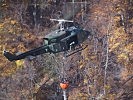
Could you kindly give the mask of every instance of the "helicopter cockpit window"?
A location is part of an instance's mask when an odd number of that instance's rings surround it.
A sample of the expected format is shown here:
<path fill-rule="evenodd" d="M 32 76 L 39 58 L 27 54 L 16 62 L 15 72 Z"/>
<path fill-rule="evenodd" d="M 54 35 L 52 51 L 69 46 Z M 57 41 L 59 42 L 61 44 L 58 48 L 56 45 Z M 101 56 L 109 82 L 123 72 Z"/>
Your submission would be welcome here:
<path fill-rule="evenodd" d="M 56 39 L 52 39 L 51 38 L 50 43 L 55 43 L 56 41 Z"/>
<path fill-rule="evenodd" d="M 69 46 L 73 46 L 77 44 L 78 44 L 77 35 L 73 35 L 75 36 L 71 36 L 68 40 L 67 43 L 69 48 L 71 47 Z"/>
<path fill-rule="evenodd" d="M 51 43 L 53 44 L 49 45 L 49 49 L 53 52 L 55 53 L 67 50 L 68 49 L 65 43 L 66 42 L 61 42 L 59 43 Z"/>

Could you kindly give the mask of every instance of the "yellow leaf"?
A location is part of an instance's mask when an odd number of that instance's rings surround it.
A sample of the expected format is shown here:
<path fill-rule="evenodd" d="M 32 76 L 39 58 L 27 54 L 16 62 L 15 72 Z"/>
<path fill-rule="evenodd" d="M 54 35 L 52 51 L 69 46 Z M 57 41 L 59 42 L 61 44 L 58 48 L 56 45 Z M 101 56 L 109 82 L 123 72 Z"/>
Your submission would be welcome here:
<path fill-rule="evenodd" d="M 93 85 L 88 85 L 88 87 L 93 88 Z"/>
<path fill-rule="evenodd" d="M 0 28 L 3 28 L 3 24 L 0 24 Z"/>
<path fill-rule="evenodd" d="M 80 69 L 83 68 L 83 64 L 81 64 L 80 67 Z"/>
<path fill-rule="evenodd" d="M 112 51 L 117 48 L 120 44 L 121 43 L 114 43 L 116 44 L 112 45 L 112 47 L 110 47 L 110 51 Z"/>
<path fill-rule="evenodd" d="M 132 43 L 128 44 L 126 47 L 125 45 L 124 51 L 127 52 L 132 52 L 133 48 L 133 44 Z"/>
<path fill-rule="evenodd" d="M 118 56 L 118 61 L 123 60 L 127 60 L 128 58 L 127 54 L 123 53 L 119 55 Z"/>
<path fill-rule="evenodd" d="M 6 6 L 6 4 L 2 4 L 2 6 Z"/>
<path fill-rule="evenodd" d="M 17 59 L 16 64 L 18 68 L 22 66 L 24 63 L 24 61 L 22 60 L 18 60 Z"/>
<path fill-rule="evenodd" d="M 86 79 L 84 79 L 84 84 L 87 84 L 88 82 L 88 80 Z"/>
<path fill-rule="evenodd" d="M 112 88 L 108 85 L 105 85 L 105 89 L 108 90 Z"/>
<path fill-rule="evenodd" d="M 84 65 L 83 61 L 79 61 L 79 67 L 80 69 L 84 67 Z"/>
<path fill-rule="evenodd" d="M 87 57 L 84 59 L 87 61 L 90 59 Z"/>
<path fill-rule="evenodd" d="M 120 20 L 120 16 L 115 16 L 114 19 L 114 21 L 119 21 Z"/>
<path fill-rule="evenodd" d="M 11 20 L 11 24 L 13 24 L 13 25 L 17 23 L 16 20 Z"/>
<path fill-rule="evenodd" d="M 12 27 L 10 30 L 9 28 L 9 33 L 12 33 L 13 31 Z"/>

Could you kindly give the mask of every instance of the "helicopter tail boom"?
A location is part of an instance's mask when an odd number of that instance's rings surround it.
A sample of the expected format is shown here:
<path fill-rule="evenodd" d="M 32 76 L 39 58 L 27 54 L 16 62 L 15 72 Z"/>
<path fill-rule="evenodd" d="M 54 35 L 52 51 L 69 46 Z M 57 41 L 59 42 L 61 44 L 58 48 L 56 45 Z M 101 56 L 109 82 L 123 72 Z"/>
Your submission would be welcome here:
<path fill-rule="evenodd" d="M 16 56 L 16 55 L 9 53 L 11 52 L 5 51 L 3 52 L 5 53 L 3 53 L 6 58 L 10 61 L 11 61 L 15 60 Z"/>
<path fill-rule="evenodd" d="M 6 58 L 10 61 L 20 60 L 30 56 L 35 56 L 45 53 L 47 53 L 49 49 L 48 46 L 44 46 L 37 48 L 23 53 L 16 55 L 17 54 L 13 54 L 7 51 L 3 51 L 5 52 L 3 53 Z"/>

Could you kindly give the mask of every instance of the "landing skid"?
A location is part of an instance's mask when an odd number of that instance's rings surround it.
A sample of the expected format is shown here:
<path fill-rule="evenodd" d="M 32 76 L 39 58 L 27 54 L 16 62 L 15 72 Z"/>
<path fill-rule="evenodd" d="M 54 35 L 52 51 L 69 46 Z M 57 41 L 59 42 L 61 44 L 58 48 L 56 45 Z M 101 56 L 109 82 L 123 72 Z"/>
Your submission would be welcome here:
<path fill-rule="evenodd" d="M 66 57 L 68 57 L 76 53 L 85 49 L 88 45 L 86 45 L 83 49 L 82 47 L 76 48 L 78 49 L 70 53 L 66 53 L 65 56 Z"/>

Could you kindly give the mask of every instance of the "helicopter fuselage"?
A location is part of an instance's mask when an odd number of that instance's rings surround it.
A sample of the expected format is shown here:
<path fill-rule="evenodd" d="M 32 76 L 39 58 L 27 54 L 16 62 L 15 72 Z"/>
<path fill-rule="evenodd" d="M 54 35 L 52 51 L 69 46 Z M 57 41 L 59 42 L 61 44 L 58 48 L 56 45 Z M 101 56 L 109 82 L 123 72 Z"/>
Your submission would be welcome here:
<path fill-rule="evenodd" d="M 42 46 L 28 51 L 20 54 L 13 54 L 7 51 L 4 51 L 4 56 L 10 61 L 18 60 L 23 59 L 30 56 L 35 56 L 46 53 L 57 53 L 71 50 L 71 49 L 76 47 L 78 45 L 82 43 L 87 39 L 89 35 L 91 35 L 89 31 L 84 30 L 80 28 L 72 27 L 67 28 L 62 30 L 61 29 L 57 30 L 56 30 L 45 36 L 44 41 L 44 45 L 42 45 Z"/>
<path fill-rule="evenodd" d="M 49 49 L 49 51 L 53 52 L 51 53 L 56 53 L 64 51 L 67 51 L 71 49 L 72 48 L 73 48 L 83 42 L 87 39 L 90 33 L 89 32 L 82 29 L 81 29 L 74 27 L 70 27 L 69 29 L 59 30 L 54 31 L 51 33 L 45 36 L 48 40 L 45 40 L 44 45 L 48 45 Z"/>

